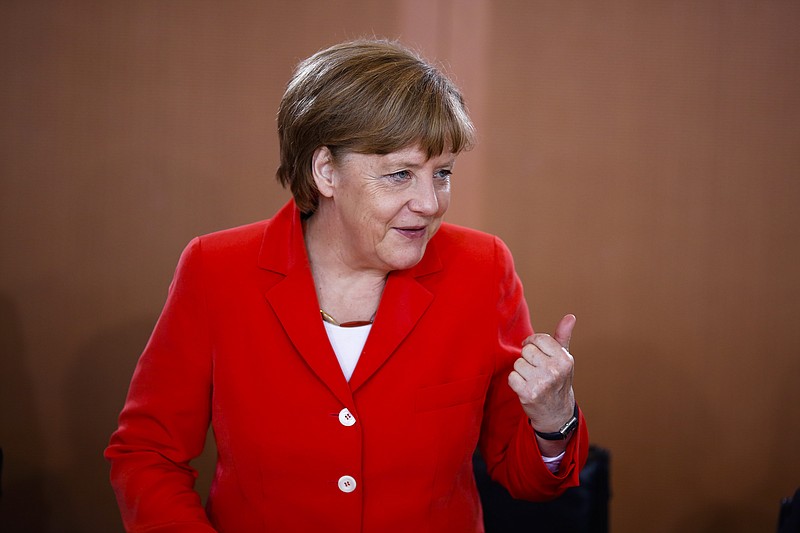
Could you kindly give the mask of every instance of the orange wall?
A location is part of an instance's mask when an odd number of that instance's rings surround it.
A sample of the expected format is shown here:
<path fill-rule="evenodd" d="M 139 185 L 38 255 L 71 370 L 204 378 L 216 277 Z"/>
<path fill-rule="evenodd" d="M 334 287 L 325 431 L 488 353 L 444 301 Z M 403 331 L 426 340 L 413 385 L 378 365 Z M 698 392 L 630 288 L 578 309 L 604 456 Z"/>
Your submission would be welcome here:
<path fill-rule="evenodd" d="M 574 312 L 579 319 L 574 339 L 579 399 L 589 417 L 593 441 L 612 450 L 614 532 L 741 532 L 773 530 L 780 498 L 800 487 L 800 327 L 800 179 L 800 4 L 791 1 L 595 2 L 396 0 L 392 2 L 348 1 L 49 2 L 19 0 L 0 3 L 0 444 L 6 455 L 0 522 L 2 531 L 120 531 L 102 452 L 121 406 L 130 374 L 157 316 L 181 247 L 194 235 L 268 216 L 288 197 L 272 180 L 276 163 L 275 109 L 294 63 L 324 45 L 363 34 L 399 37 L 445 63 L 463 89 L 480 132 L 480 146 L 459 160 L 450 220 L 500 234 L 513 250 L 539 330 L 550 330 L 562 313 Z"/>

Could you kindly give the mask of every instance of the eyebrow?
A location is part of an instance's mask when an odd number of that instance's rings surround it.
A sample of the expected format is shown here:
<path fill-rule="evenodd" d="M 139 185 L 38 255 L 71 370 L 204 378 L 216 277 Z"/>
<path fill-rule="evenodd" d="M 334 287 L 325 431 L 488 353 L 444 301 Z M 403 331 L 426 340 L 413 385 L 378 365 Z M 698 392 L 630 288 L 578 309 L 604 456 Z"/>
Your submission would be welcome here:
<path fill-rule="evenodd" d="M 385 160 L 387 164 L 393 167 L 404 167 L 416 169 L 425 165 L 431 159 L 426 159 L 421 162 L 403 157 L 393 157 L 393 154 L 387 154 Z M 453 167 L 456 157 L 454 154 L 452 157 L 447 159 L 444 163 L 437 167 Z"/>

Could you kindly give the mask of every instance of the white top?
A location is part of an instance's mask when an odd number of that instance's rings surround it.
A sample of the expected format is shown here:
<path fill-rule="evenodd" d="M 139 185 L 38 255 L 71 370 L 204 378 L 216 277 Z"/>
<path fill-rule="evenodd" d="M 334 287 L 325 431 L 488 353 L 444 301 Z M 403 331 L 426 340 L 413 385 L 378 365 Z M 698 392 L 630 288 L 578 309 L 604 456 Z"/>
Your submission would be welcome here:
<path fill-rule="evenodd" d="M 360 356 L 372 326 L 372 324 L 354 327 L 340 327 L 323 321 L 328 337 L 346 380 L 349 382 Z"/>
<path fill-rule="evenodd" d="M 328 337 L 346 380 L 349 382 L 355 368 L 372 327 L 372 324 L 354 327 L 341 327 L 323 321 Z M 542 457 L 546 467 L 551 473 L 556 473 L 565 454 L 563 452 L 555 457 Z"/>

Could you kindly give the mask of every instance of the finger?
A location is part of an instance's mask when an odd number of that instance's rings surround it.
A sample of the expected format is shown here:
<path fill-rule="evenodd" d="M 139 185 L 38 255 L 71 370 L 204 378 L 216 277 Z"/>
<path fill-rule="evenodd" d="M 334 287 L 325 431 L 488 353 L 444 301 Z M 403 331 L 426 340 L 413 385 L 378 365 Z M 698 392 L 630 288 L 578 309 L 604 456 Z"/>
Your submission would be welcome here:
<path fill-rule="evenodd" d="M 515 362 L 513 366 L 513 370 L 521 377 L 526 381 L 535 381 L 539 373 L 536 366 L 531 364 L 523 358 L 518 358 Z"/>
<path fill-rule="evenodd" d="M 568 314 L 562 318 L 556 327 L 554 334 L 554 337 L 563 348 L 569 350 L 569 345 L 574 327 L 576 322 L 576 317 L 572 314 Z"/>
<path fill-rule="evenodd" d="M 516 371 L 512 371 L 508 377 L 508 383 L 510 387 L 518 396 L 523 394 L 526 386 L 526 382 L 524 378 L 517 373 Z"/>
<path fill-rule="evenodd" d="M 537 366 L 537 359 L 539 359 L 543 356 L 546 356 L 537 345 L 533 344 L 526 344 L 521 351 L 521 357 L 526 361 L 533 366 Z"/>
<path fill-rule="evenodd" d="M 536 349 L 533 353 L 535 358 L 541 357 L 558 357 L 564 353 L 564 348 L 554 337 L 548 334 L 538 333 L 526 340 L 522 350 L 529 346 Z"/>

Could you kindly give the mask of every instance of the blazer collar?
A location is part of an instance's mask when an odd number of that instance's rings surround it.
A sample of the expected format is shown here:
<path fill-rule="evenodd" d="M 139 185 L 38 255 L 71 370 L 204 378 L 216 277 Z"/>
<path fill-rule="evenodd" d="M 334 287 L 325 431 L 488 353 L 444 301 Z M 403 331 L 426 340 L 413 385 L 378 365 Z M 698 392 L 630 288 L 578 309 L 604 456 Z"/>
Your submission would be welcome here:
<path fill-rule="evenodd" d="M 258 267 L 285 275 L 295 266 L 308 267 L 308 260 L 304 242 L 302 224 L 300 213 L 293 200 L 289 200 L 265 226 L 258 258 Z"/>
<path fill-rule="evenodd" d="M 319 306 L 305 246 L 300 213 L 293 201 L 289 201 L 266 225 L 258 258 L 259 267 L 282 275 L 283 279 L 266 290 L 265 297 L 297 350 L 314 372 L 345 405 L 353 406 L 352 393 L 370 379 L 394 353 L 424 314 L 434 299 L 434 294 L 421 284 L 418 278 L 441 270 L 442 266 L 435 237 L 430 241 L 422 260 L 411 269 L 389 273 L 373 326 L 358 363 L 349 383 L 345 380 L 324 328 L 319 312 Z"/>

